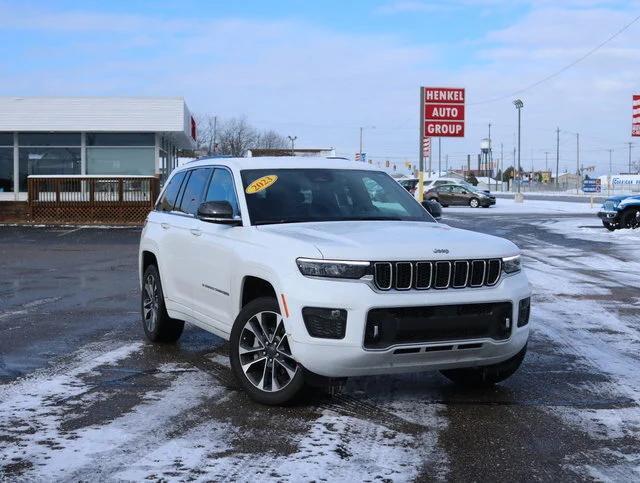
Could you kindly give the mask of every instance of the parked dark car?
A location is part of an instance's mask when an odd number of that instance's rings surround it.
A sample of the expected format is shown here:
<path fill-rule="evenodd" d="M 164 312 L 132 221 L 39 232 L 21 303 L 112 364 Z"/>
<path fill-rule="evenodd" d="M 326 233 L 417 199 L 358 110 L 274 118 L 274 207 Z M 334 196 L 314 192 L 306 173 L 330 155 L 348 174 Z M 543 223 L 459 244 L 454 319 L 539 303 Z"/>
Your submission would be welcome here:
<path fill-rule="evenodd" d="M 482 191 L 471 189 L 460 185 L 452 184 L 438 186 L 428 191 L 424 195 L 425 199 L 436 201 L 444 207 L 452 205 L 467 205 L 476 208 L 481 206 L 487 208 L 495 204 L 496 202 L 495 196 L 489 194 Z"/>
<path fill-rule="evenodd" d="M 398 181 L 406 190 L 413 194 L 415 193 L 416 188 L 418 184 L 418 179 L 416 178 L 412 178 L 408 179 L 403 179 Z"/>
<path fill-rule="evenodd" d="M 622 228 L 629 228 L 634 229 L 640 227 L 640 195 L 628 196 L 630 195 L 621 195 L 607 198 L 603 204 L 598 214 L 604 226 L 611 231 Z"/>
<path fill-rule="evenodd" d="M 442 215 L 442 206 L 436 201 L 427 199 L 422 202 L 422 204 L 427 211 L 437 220 L 441 219 Z"/>

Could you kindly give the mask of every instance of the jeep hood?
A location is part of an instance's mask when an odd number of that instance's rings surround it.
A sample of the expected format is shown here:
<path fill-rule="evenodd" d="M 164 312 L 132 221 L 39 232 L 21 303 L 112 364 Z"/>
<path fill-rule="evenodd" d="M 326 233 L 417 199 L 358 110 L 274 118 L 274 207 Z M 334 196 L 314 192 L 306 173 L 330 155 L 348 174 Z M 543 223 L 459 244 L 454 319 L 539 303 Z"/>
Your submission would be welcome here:
<path fill-rule="evenodd" d="M 322 254 L 325 259 L 360 260 L 374 261 L 387 260 L 418 260 L 488 258 L 495 258 L 516 255 L 520 250 L 510 241 L 498 237 L 450 227 L 439 223 L 387 221 L 345 221 L 339 222 L 297 223 L 259 226 L 258 230 L 274 235 L 285 244 L 287 239 L 293 239 L 314 245 Z"/>

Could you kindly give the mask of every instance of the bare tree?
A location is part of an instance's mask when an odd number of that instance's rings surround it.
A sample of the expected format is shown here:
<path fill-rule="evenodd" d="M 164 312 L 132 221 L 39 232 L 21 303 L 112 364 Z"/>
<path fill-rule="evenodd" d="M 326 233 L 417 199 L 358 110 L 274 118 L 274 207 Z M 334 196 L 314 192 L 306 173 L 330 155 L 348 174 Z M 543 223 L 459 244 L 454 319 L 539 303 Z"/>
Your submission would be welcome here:
<path fill-rule="evenodd" d="M 245 117 L 222 120 L 216 116 L 209 114 L 198 114 L 196 118 L 198 134 L 198 148 L 210 155 L 215 153 L 237 157 L 244 156 L 249 149 L 257 148 L 272 149 L 286 149 L 289 145 L 286 138 L 275 131 L 270 129 L 260 132 L 248 123 Z"/>
<path fill-rule="evenodd" d="M 246 118 L 242 118 L 233 118 L 226 121 L 220 125 L 218 139 L 219 151 L 221 154 L 230 155 L 234 157 L 239 157 L 244 156 L 249 149 L 256 146 L 260 134 L 247 122 Z"/>
<path fill-rule="evenodd" d="M 277 132 L 273 130 L 267 130 L 259 134 L 255 148 L 272 149 L 284 149 L 288 147 L 288 143 L 286 138 Z"/>
<path fill-rule="evenodd" d="M 197 129 L 197 137 L 198 149 L 204 150 L 209 156 L 216 151 L 215 146 L 217 142 L 216 135 L 216 116 L 209 114 L 198 114 L 193 117 L 195 117 Z"/>

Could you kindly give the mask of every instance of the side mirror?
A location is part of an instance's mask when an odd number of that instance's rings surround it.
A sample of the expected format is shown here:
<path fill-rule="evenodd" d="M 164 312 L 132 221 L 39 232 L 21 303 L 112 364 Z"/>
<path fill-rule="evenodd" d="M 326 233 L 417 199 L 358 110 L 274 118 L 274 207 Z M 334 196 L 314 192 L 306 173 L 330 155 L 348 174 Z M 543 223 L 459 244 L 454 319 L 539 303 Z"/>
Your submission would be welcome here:
<path fill-rule="evenodd" d="M 241 221 L 240 217 L 234 218 L 233 213 L 233 209 L 228 201 L 209 201 L 200 204 L 197 213 L 197 218 L 205 222 L 233 225 L 240 225 Z"/>

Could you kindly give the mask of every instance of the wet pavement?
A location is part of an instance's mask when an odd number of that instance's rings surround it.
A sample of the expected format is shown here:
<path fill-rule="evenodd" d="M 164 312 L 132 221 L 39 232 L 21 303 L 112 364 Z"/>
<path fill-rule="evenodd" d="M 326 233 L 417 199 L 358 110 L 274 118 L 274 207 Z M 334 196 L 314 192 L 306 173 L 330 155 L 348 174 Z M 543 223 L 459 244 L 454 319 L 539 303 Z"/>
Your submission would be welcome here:
<path fill-rule="evenodd" d="M 61 480 L 376 481 L 640 480 L 640 327 L 640 233 L 604 231 L 596 217 L 493 215 L 489 212 L 460 213 L 446 209 L 444 223 L 510 238 L 523 249 L 525 266 L 534 288 L 532 319 L 533 333 L 525 363 L 513 377 L 490 390 L 460 389 L 435 372 L 350 379 L 340 395 L 309 390 L 293 408 L 263 407 L 252 402 L 238 387 L 230 372 L 225 341 L 189 326 L 176 346 L 155 346 L 145 341 L 140 323 L 136 265 L 139 230 L 0 227 L 0 461 L 0 480 Z"/>

